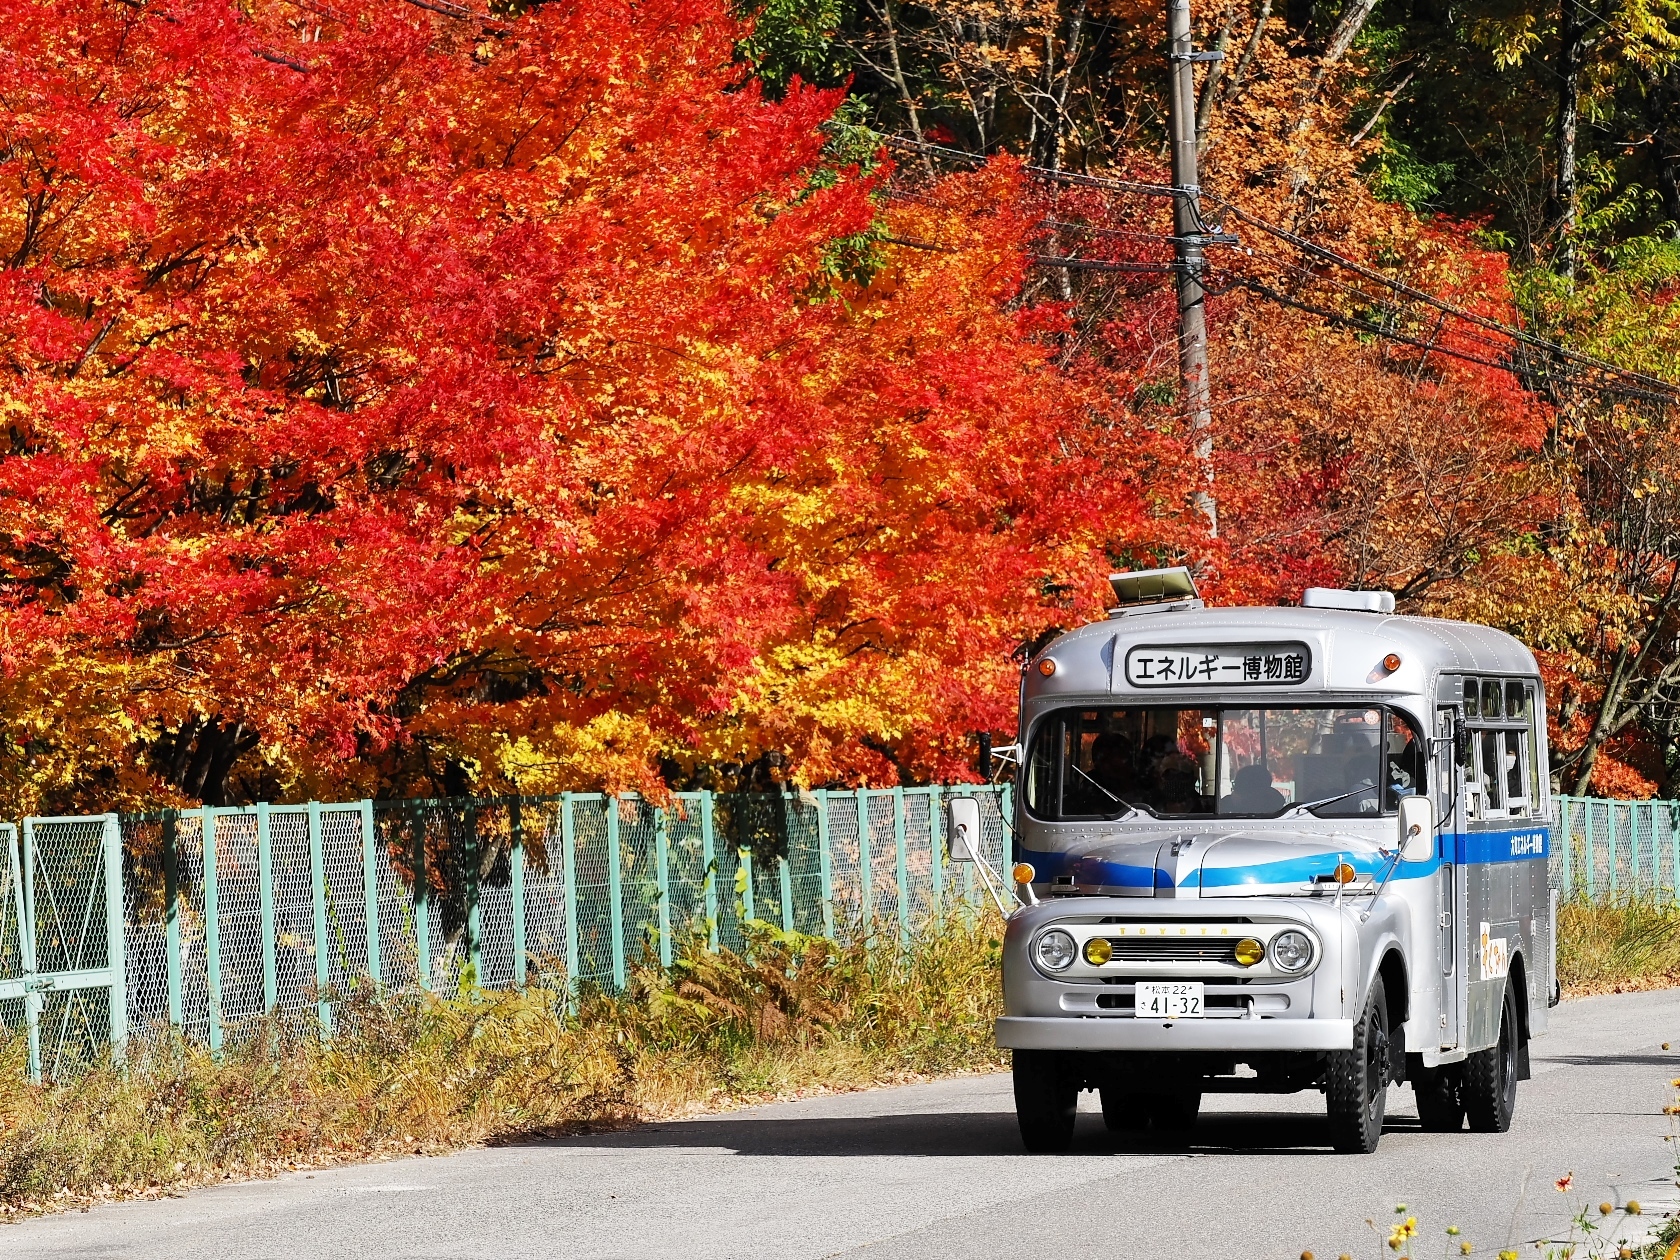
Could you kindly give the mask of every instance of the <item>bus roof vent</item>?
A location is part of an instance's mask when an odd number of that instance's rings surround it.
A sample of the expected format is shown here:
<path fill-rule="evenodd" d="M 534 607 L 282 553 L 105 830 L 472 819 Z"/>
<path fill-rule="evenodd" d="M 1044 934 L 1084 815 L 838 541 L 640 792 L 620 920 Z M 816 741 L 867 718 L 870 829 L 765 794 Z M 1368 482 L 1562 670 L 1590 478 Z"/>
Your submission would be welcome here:
<path fill-rule="evenodd" d="M 1189 568 L 1184 566 L 1110 574 L 1109 578 L 1118 606 L 1109 610 L 1109 617 L 1114 618 L 1152 611 L 1170 611 L 1203 606 Z"/>
<path fill-rule="evenodd" d="M 1305 608 L 1323 608 L 1391 614 L 1395 611 L 1395 597 L 1391 591 L 1369 591 L 1332 588 L 1313 587 L 1305 589 L 1300 605 Z"/>

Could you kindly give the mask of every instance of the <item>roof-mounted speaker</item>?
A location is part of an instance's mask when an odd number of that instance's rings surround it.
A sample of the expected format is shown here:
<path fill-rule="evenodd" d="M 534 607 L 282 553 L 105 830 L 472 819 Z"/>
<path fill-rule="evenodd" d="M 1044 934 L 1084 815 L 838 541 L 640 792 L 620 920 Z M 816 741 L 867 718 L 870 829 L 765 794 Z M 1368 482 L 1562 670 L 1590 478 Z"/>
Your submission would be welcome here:
<path fill-rule="evenodd" d="M 1391 614 L 1395 611 L 1395 597 L 1391 591 L 1371 591 L 1313 587 L 1305 589 L 1300 604 L 1305 608 L 1319 608 Z"/>
<path fill-rule="evenodd" d="M 1111 618 L 1143 612 L 1175 610 L 1203 606 L 1189 567 L 1177 567 L 1114 573 L 1109 578 L 1118 605 L 1108 612 Z"/>

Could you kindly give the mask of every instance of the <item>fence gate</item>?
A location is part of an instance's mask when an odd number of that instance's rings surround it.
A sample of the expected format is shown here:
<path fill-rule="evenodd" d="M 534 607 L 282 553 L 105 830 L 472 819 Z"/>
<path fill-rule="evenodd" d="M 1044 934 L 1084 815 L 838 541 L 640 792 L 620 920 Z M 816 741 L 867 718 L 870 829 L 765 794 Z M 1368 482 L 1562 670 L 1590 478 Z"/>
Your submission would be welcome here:
<path fill-rule="evenodd" d="M 117 814 L 90 817 L 25 819 L 22 836 L 11 826 L 0 829 L 4 852 L 0 859 L 0 1023 L 26 1031 L 29 1073 L 34 1079 L 71 1073 L 97 1058 L 109 1046 L 121 1049 L 127 1033 L 121 834 Z"/>

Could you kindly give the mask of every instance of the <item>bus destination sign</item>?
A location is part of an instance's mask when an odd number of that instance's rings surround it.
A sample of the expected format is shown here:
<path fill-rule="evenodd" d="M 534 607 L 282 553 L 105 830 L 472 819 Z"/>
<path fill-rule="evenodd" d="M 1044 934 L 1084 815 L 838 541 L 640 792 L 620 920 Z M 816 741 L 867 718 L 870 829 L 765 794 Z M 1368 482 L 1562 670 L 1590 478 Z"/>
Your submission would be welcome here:
<path fill-rule="evenodd" d="M 1195 686 L 1299 686 L 1306 681 L 1311 665 L 1310 649 L 1303 643 L 1231 644 L 1203 646 L 1140 646 L 1129 649 L 1125 658 L 1126 683 L 1132 688 L 1157 688 Z"/>

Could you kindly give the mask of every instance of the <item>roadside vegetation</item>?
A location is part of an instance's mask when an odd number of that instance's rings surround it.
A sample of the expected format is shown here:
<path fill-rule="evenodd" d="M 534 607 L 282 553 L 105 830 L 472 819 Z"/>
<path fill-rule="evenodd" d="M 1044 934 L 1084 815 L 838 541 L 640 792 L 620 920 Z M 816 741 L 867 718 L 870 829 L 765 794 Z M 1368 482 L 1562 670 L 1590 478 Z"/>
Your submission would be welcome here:
<path fill-rule="evenodd" d="M 930 923 L 905 944 L 889 926 L 867 947 L 861 938 L 841 945 L 755 923 L 745 955 L 690 943 L 670 970 L 644 961 L 625 995 L 583 994 L 569 1010 L 556 987 L 497 993 L 479 989 L 467 974 L 455 994 L 356 993 L 339 1005 L 334 1039 L 276 1020 L 252 1024 L 219 1057 L 170 1033 L 136 1038 L 124 1065 L 103 1061 L 76 1078 L 31 1085 L 22 1037 L 0 1041 L 0 1221 L 113 1198 L 166 1196 L 196 1185 L 359 1160 L 439 1153 L 474 1144 L 612 1127 L 810 1093 L 847 1090 L 1008 1065 L 990 1037 L 998 1009 L 999 923 L 988 916 Z M 1559 918 L 1559 971 L 1566 997 L 1680 984 L 1680 911 L 1650 898 L 1563 902 Z"/>
<path fill-rule="evenodd" d="M 124 1067 L 105 1061 L 78 1078 L 36 1086 L 27 1082 L 22 1038 L 0 1043 L 0 1221 L 110 1198 L 163 1196 L 193 1185 L 355 1160 L 435 1153 L 471 1144 L 613 1126 L 807 1093 L 834 1091 L 1004 1066 L 990 1032 L 999 1007 L 997 921 L 990 917 L 933 923 L 905 945 L 888 932 L 871 949 L 860 941 L 842 946 L 757 924 L 747 956 L 689 947 L 670 970 L 643 965 L 624 996 L 585 995 L 568 1014 L 559 991 L 489 992 L 464 982 L 457 995 L 359 994 L 343 1003 L 332 1041 L 270 1021 L 253 1027 L 219 1058 L 172 1035 L 137 1039 Z"/>
<path fill-rule="evenodd" d="M 1577 898 L 1560 902 L 1558 918 L 1558 975 L 1566 996 L 1633 991 L 1680 985 L 1680 906 L 1654 895 L 1595 899 Z"/>

